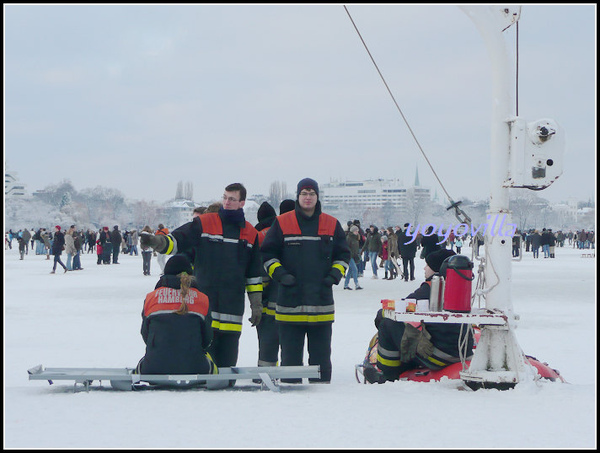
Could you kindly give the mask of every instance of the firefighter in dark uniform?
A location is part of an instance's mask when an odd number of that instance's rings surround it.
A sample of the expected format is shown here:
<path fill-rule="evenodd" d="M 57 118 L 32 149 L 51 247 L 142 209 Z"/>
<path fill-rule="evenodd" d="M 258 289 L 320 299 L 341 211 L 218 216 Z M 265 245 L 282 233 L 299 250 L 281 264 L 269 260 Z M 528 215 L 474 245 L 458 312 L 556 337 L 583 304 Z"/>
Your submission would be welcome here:
<path fill-rule="evenodd" d="M 275 317 L 278 324 L 281 349 L 281 365 L 286 366 L 303 366 L 304 339 L 308 337 L 308 364 L 320 366 L 320 378 L 312 378 L 310 382 L 331 382 L 331 340 L 334 317 L 334 303 L 332 286 L 339 283 L 346 271 L 350 257 L 350 252 L 343 229 L 337 219 L 322 212 L 318 197 L 319 191 L 318 184 L 309 177 L 299 181 L 295 209 L 277 217 L 267 234 L 261 248 L 265 269 L 271 278 L 279 283 Z M 301 379 L 288 379 L 283 382 L 301 382 Z"/>
<path fill-rule="evenodd" d="M 209 302 L 207 296 L 198 290 L 194 277 L 191 264 L 185 255 L 175 255 L 165 264 L 165 272 L 156 285 L 155 290 L 147 295 L 143 306 L 141 334 L 146 346 L 146 353 L 137 366 L 137 374 L 215 374 L 218 370 L 206 352 L 212 338 L 209 314 Z"/>
<path fill-rule="evenodd" d="M 474 341 L 472 331 L 466 324 L 424 323 L 415 326 L 410 323 L 399 322 L 383 317 L 380 309 L 374 322 L 378 329 L 378 337 L 377 366 L 383 374 L 380 378 L 379 382 L 398 380 L 400 374 L 408 370 L 424 366 L 430 369 L 437 370 L 449 365 L 460 361 L 460 348 L 464 348 L 463 357 L 466 359 L 472 356 Z M 425 280 L 417 290 L 410 294 L 405 298 L 421 300 L 430 298 L 431 284 L 431 278 L 438 273 L 445 259 L 456 254 L 448 249 L 442 249 L 429 253 L 425 258 Z"/>
<path fill-rule="evenodd" d="M 279 339 L 278 326 L 275 320 L 276 302 L 278 287 L 279 283 L 271 279 L 263 268 L 263 289 L 262 298 L 263 310 L 260 322 L 257 327 L 257 332 L 259 343 L 258 366 L 276 366 L 279 361 Z M 262 244 L 270 227 L 273 223 L 276 217 L 276 213 L 272 206 L 265 201 L 259 208 L 256 216 L 259 221 L 255 227 L 259 235 L 259 244 Z M 279 208 L 280 214 L 294 210 L 295 206 L 295 202 L 291 198 L 281 202 Z"/>
<path fill-rule="evenodd" d="M 275 321 L 275 298 L 273 295 L 273 290 L 277 291 L 276 284 L 270 279 L 263 266 L 263 285 L 262 302 L 263 306 L 261 320 L 256 329 L 258 338 L 258 366 L 276 366 L 278 362 L 279 352 L 279 338 L 277 328 Z M 265 201 L 260 206 L 257 212 L 257 217 L 258 223 L 254 226 L 258 232 L 259 242 L 260 246 L 277 215 L 275 210 L 269 203 Z"/>
<path fill-rule="evenodd" d="M 223 204 L 218 212 L 205 213 L 176 229 L 166 236 L 142 234 L 140 238 L 141 244 L 150 246 L 159 253 L 168 255 L 193 251 L 194 261 L 194 273 L 201 291 L 209 297 L 213 331 L 213 338 L 209 352 L 218 367 L 231 367 L 237 364 L 239 345 L 242 327 L 246 291 L 250 300 L 251 312 L 250 322 L 254 328 L 260 321 L 262 310 L 262 266 L 258 241 L 258 234 L 255 228 L 245 220 L 243 208 L 246 196 L 246 189 L 241 183 L 227 185 L 223 198 Z"/>

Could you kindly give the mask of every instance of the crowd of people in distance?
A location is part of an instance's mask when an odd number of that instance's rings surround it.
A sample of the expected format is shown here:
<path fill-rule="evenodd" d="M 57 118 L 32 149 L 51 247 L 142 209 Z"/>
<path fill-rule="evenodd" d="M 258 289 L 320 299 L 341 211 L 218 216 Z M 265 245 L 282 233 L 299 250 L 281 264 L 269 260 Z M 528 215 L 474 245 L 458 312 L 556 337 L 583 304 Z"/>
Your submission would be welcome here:
<path fill-rule="evenodd" d="M 551 228 L 542 228 L 542 230 L 536 229 L 531 229 L 525 232 L 517 230 L 512 239 L 512 257 L 519 257 L 524 245 L 525 252 L 532 252 L 534 258 L 539 258 L 539 251 L 541 247 L 544 258 L 556 258 L 555 248 L 567 245 L 579 249 L 595 249 L 595 238 L 594 231 L 582 229 L 574 232 L 570 231 L 564 233 L 561 229 L 554 233 Z"/>
<path fill-rule="evenodd" d="M 5 249 L 12 249 L 12 241 L 17 240 L 21 261 L 29 252 L 54 258 L 51 274 L 60 266 L 64 272 L 83 270 L 80 255 L 96 253 L 98 265 L 119 264 L 121 254 L 141 255 L 143 276 L 151 276 L 151 257 L 156 256 L 160 270 L 160 278 L 153 290 L 146 295 L 142 316 L 142 336 L 146 345 L 146 353 L 136 368 L 138 373 L 164 374 L 179 373 L 218 373 L 219 368 L 236 366 L 246 300 L 250 302 L 250 325 L 256 327 L 259 348 L 258 366 L 302 366 L 306 340 L 309 365 L 320 365 L 320 378 L 310 378 L 309 382 L 329 383 L 332 375 L 331 349 L 332 329 L 335 313 L 332 287 L 343 282 L 343 290 L 362 290 L 359 280 L 370 263 L 371 279 L 414 281 L 416 256 L 425 261 L 425 280 L 407 298 L 428 299 L 432 277 L 440 272 L 444 262 L 463 251 L 464 247 L 480 247 L 484 242 L 468 234 L 456 236 L 454 231 L 434 232 L 432 226 L 422 233 L 409 230 L 410 224 L 381 227 L 372 224 L 364 230 L 359 220 L 349 220 L 344 228 L 337 219 L 321 211 L 318 182 L 305 177 L 297 185 L 296 199 L 284 200 L 279 207 L 279 216 L 268 202 L 262 203 L 257 214 L 258 222 L 254 227 L 245 219 L 246 188 L 238 182 L 226 186 L 221 201 L 195 209 L 189 222 L 171 230 L 163 224 L 121 231 L 118 226 L 82 230 L 73 225 L 65 230 L 60 226 L 5 232 Z M 368 382 L 395 381 L 402 371 L 414 366 L 441 367 L 471 356 L 473 344 L 472 333 L 452 324 L 426 323 L 417 330 L 411 324 L 383 319 L 380 312 L 375 318 L 379 338 L 378 371 Z M 595 248 L 594 231 L 554 232 L 549 228 L 516 231 L 513 237 L 513 258 L 530 251 L 538 259 L 540 247 L 545 258 L 555 258 L 556 247 Z M 291 378 L 281 382 L 298 383 L 303 379 Z M 466 344 L 466 351 L 458 351 L 457 344 Z M 66 263 L 60 259 L 65 251 Z"/>

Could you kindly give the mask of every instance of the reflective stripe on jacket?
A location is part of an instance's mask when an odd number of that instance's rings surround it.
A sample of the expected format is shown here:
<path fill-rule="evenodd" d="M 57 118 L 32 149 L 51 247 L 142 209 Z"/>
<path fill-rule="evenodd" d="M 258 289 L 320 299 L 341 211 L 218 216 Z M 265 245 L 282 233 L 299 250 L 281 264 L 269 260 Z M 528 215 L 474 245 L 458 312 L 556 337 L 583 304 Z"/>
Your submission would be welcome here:
<path fill-rule="evenodd" d="M 265 269 L 274 280 L 279 280 L 281 275 L 288 273 L 296 277 L 296 284 L 292 286 L 279 285 L 276 299 L 277 303 L 275 316 L 277 321 L 309 324 L 316 323 L 330 323 L 334 321 L 334 303 L 331 285 L 326 283 L 326 277 L 331 276 L 337 285 L 345 273 L 350 257 L 350 253 L 343 230 L 336 218 L 320 212 L 320 208 L 310 219 L 298 211 L 291 211 L 277 217 L 265 238 L 262 246 L 263 258 Z"/>
<path fill-rule="evenodd" d="M 141 334 L 146 346 L 146 351 L 141 366 L 142 372 L 152 374 L 192 374 L 209 372 L 210 367 L 206 357 L 206 349 L 209 345 L 212 337 L 212 331 L 208 321 L 209 304 L 208 297 L 195 287 L 191 287 L 185 299 L 189 312 L 182 314 L 175 313 L 180 309 L 182 299 L 179 280 L 177 276 L 165 275 L 160 280 L 155 290 L 146 296 L 142 313 L 142 320 Z"/>
<path fill-rule="evenodd" d="M 218 213 L 206 213 L 174 230 L 171 234 L 166 236 L 167 246 L 163 253 L 172 254 L 194 250 L 194 271 L 198 286 L 209 298 L 213 329 L 225 332 L 237 333 L 241 332 L 245 305 L 245 293 L 262 292 L 262 284 L 260 250 L 258 244 L 258 232 L 248 221 L 243 224 L 223 221 Z"/>

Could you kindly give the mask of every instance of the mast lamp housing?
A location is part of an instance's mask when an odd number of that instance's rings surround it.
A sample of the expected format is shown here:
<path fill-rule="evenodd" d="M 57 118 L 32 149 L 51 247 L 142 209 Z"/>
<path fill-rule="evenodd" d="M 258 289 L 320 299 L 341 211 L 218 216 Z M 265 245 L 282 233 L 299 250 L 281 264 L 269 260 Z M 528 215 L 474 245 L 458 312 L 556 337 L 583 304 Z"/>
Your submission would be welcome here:
<path fill-rule="evenodd" d="M 506 188 L 527 188 L 533 190 L 542 190 L 548 187 L 563 173 L 563 158 L 565 147 L 565 138 L 563 130 L 557 122 L 551 119 L 545 119 L 529 122 L 522 118 L 514 117 L 508 121 L 510 137 L 510 161 L 508 175 L 502 186 Z"/>

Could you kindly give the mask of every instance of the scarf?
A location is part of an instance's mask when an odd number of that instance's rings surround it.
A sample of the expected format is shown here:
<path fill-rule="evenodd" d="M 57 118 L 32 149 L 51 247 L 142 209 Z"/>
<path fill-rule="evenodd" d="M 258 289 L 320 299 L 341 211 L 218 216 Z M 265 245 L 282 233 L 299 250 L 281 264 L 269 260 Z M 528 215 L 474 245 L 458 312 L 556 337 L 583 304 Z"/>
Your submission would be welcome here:
<path fill-rule="evenodd" d="M 219 215 L 224 222 L 237 223 L 242 227 L 245 225 L 245 218 L 243 209 L 241 208 L 237 210 L 225 210 L 222 206 L 219 210 Z"/>

